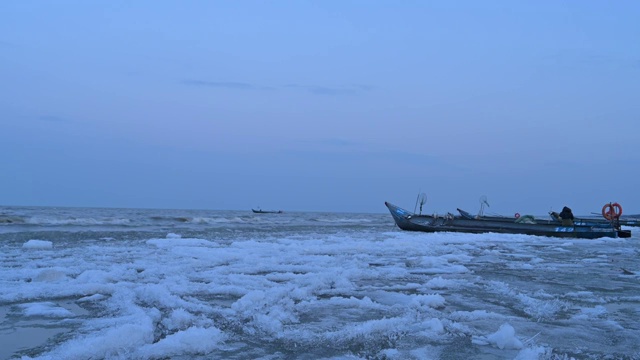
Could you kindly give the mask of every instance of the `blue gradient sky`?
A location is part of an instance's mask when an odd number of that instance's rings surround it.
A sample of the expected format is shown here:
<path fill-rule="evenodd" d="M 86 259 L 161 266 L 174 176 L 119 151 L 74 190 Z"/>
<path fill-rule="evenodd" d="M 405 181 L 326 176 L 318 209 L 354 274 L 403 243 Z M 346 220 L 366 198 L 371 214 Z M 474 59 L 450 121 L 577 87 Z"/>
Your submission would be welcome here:
<path fill-rule="evenodd" d="M 639 171 L 640 167 L 640 2 L 634 1 L 44 1 L 0 1 L 0 204 L 17 205 L 231 209 L 263 208 L 290 211 L 385 212 L 384 200 L 412 209 L 419 190 L 428 194 L 427 211 L 478 210 L 478 197 L 487 195 L 493 213 L 543 213 L 567 205 L 580 215 L 599 210 L 605 202 L 617 201 L 629 212 L 640 213 Z"/>

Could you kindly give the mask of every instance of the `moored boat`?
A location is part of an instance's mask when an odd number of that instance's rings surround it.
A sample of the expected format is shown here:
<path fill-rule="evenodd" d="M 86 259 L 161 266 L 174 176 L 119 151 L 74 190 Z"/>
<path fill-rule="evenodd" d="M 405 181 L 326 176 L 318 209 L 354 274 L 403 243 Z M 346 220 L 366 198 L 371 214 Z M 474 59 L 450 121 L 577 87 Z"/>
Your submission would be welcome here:
<path fill-rule="evenodd" d="M 560 224 L 562 219 L 557 212 L 549 212 L 549 219 L 543 219 L 527 215 L 520 216 L 517 212 L 514 217 L 482 215 L 474 215 L 457 207 L 457 210 L 461 217 L 469 219 L 487 220 L 496 221 L 504 221 L 513 222 L 511 221 L 528 222 L 533 221 Z M 605 218 L 607 212 L 603 210 L 603 218 L 589 217 L 574 218 L 573 221 L 575 225 L 589 226 L 604 226 L 611 225 L 617 229 L 621 226 L 640 227 L 640 220 L 633 217 L 626 217 L 614 216 L 610 219 Z"/>
<path fill-rule="evenodd" d="M 517 222 L 513 219 L 507 222 L 508 218 L 494 219 L 482 219 L 468 218 L 451 214 L 441 215 L 419 215 L 389 203 L 385 202 L 396 224 L 400 229 L 410 231 L 435 232 L 493 233 L 500 233 L 519 234 L 568 238 L 579 238 L 592 239 L 606 237 L 616 238 L 621 237 L 630 237 L 631 233 L 627 230 L 616 229 L 611 224 L 599 225 L 583 225 L 563 226 L 550 220 L 543 222 L 527 222 L 523 221 Z"/>
<path fill-rule="evenodd" d="M 545 223 L 552 224 L 561 224 L 562 220 L 556 212 L 549 212 L 549 218 L 541 218 L 530 215 L 523 215 L 517 214 L 513 217 L 501 216 L 475 215 L 475 216 L 470 213 L 459 208 L 457 210 L 461 217 L 468 219 L 511 222 Z M 574 225 L 583 226 L 612 226 L 617 227 L 611 221 L 603 219 L 599 219 L 573 218 Z"/>

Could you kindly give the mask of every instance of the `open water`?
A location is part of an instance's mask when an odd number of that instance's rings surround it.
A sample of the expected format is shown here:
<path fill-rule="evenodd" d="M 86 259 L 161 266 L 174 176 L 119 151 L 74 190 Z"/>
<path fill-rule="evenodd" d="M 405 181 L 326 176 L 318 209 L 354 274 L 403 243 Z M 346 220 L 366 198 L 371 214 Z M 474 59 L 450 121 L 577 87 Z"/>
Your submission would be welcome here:
<path fill-rule="evenodd" d="M 513 359 L 640 359 L 640 231 L 635 228 L 631 239 L 572 240 L 505 234 L 431 234 L 404 232 L 395 227 L 381 200 L 381 214 L 313 213 L 254 214 L 250 211 L 233 211 L 0 207 L 0 359 Z"/>

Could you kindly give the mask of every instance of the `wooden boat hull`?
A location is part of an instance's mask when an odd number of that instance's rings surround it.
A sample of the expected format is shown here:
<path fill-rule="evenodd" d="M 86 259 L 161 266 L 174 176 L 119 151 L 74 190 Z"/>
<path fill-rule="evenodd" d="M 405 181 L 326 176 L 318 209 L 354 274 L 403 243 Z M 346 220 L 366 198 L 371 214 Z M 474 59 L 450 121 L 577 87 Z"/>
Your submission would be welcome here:
<path fill-rule="evenodd" d="M 501 221 L 469 219 L 449 214 L 443 216 L 417 215 L 392 204 L 385 202 L 396 224 L 400 229 L 410 231 L 433 232 L 491 233 L 502 233 L 557 237 L 562 238 L 579 238 L 592 239 L 606 237 L 619 238 L 619 232 L 611 226 L 583 226 L 579 225 L 569 226 L 564 226 L 554 223 L 540 223 L 532 224 Z"/>

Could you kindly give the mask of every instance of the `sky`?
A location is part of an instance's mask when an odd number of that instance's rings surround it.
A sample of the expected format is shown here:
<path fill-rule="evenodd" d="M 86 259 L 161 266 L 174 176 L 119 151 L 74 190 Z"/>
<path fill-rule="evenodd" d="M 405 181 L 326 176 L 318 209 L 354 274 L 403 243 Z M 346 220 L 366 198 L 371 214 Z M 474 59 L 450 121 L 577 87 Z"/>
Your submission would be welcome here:
<path fill-rule="evenodd" d="M 578 214 L 598 213 L 606 202 L 620 202 L 625 213 L 640 213 L 640 145 L 640 2 L 632 1 L 142 1 L 0 1 L 0 205 L 216 209 L 220 210 L 279 209 L 290 211 L 386 212 L 384 201 L 413 209 L 418 193 L 427 194 L 426 212 L 478 211 L 480 196 L 487 196 L 492 214 L 542 214 L 568 206 Z"/>

